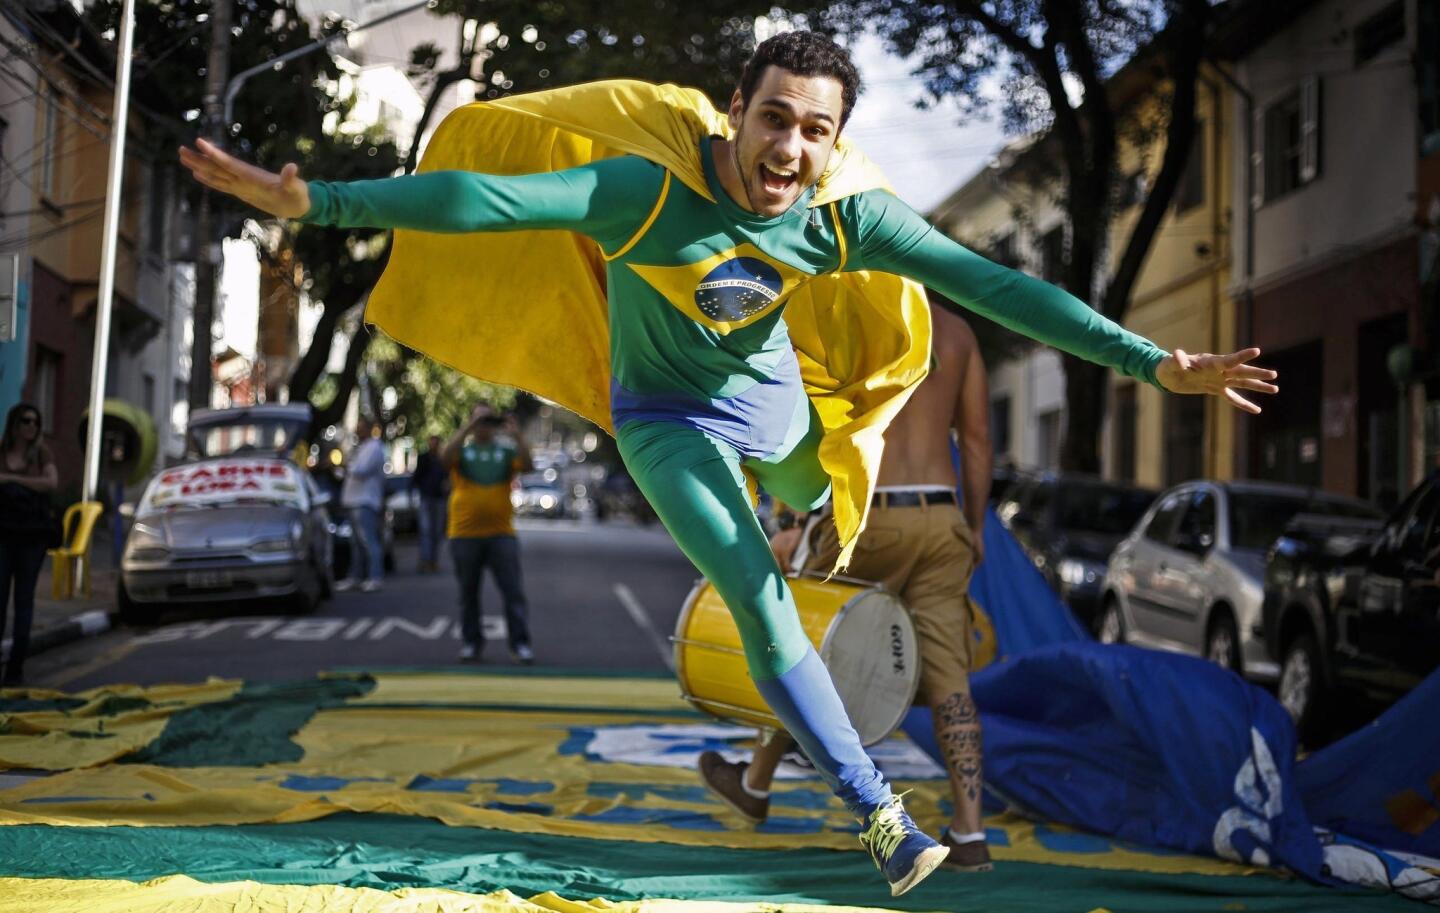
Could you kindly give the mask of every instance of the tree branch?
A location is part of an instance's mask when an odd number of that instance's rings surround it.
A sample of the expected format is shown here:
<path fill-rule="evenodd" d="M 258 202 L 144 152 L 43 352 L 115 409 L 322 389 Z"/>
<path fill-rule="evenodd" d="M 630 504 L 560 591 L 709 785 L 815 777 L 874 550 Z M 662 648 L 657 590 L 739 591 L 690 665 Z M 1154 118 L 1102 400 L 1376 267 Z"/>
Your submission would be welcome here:
<path fill-rule="evenodd" d="M 986 10 L 981 2 L 974 0 L 958 0 L 953 4 L 957 12 L 977 22 L 989 33 L 1013 52 L 1025 58 L 1037 70 L 1043 66 L 1044 56 L 1042 49 L 1035 46 L 1011 26 Z"/>
<path fill-rule="evenodd" d="M 314 429 L 320 429 L 340 422 L 343 418 L 348 402 L 358 383 L 359 368 L 372 337 L 363 320 L 358 322 L 355 331 L 351 334 L 345 364 L 339 377 L 335 397 L 322 409 L 317 410 L 313 424 Z"/>
<path fill-rule="evenodd" d="M 1171 24 L 1165 39 L 1171 43 L 1170 74 L 1174 87 L 1170 121 L 1167 127 L 1166 146 L 1160 169 L 1147 197 L 1140 216 L 1130 234 L 1123 254 L 1103 296 L 1102 313 L 1114 320 L 1122 319 L 1127 308 L 1135 281 L 1185 169 L 1195 132 L 1196 87 L 1208 23 L 1209 9 L 1206 0 L 1184 0 L 1180 14 Z"/>

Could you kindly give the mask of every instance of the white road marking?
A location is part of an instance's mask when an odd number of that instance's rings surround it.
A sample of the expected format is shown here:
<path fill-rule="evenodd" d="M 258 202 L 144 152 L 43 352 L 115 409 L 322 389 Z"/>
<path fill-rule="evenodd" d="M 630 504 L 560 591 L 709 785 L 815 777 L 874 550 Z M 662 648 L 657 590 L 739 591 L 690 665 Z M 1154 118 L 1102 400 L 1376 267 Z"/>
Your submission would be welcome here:
<path fill-rule="evenodd" d="M 651 641 L 662 661 L 669 670 L 674 671 L 673 655 L 666 642 L 655 627 L 647 611 L 627 585 L 617 582 L 613 587 L 615 595 L 634 622 Z"/>
<path fill-rule="evenodd" d="M 72 616 L 71 621 L 79 624 L 83 633 L 87 636 L 104 632 L 110 628 L 110 617 L 107 612 L 100 610 L 92 610 Z"/>

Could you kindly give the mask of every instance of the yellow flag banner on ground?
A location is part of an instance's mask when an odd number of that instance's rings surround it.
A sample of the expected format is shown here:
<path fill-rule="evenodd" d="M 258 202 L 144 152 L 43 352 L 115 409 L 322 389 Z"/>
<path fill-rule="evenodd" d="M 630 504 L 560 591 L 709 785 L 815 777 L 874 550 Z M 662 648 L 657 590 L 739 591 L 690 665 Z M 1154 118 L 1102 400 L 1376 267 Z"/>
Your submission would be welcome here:
<path fill-rule="evenodd" d="M 136 752 L 118 763 L 77 768 L 0 790 L 0 825 L 204 826 L 309 821 L 347 811 L 422 816 L 456 827 L 480 827 L 514 832 L 701 846 L 786 849 L 802 834 L 806 846 L 857 851 L 856 824 L 817 779 L 787 765 L 773 801 L 775 810 L 765 828 L 750 828 L 707 792 L 694 774 L 700 751 L 748 752 L 753 732 L 698 716 L 679 697 L 674 680 L 416 673 L 324 677 L 310 682 L 255 684 L 213 682 L 191 688 L 129 689 L 127 706 L 107 727 Z M 1219 860 L 1150 852 L 1003 815 L 988 820 L 997 857 L 1116 869 L 1233 874 L 1237 868 Z M 932 832 L 948 817 L 948 791 L 940 769 L 902 734 L 872 749 L 881 766 L 909 792 L 907 807 Z M 6 715 L 9 730 L 33 730 L 32 716 L 46 720 L 51 733 L 64 732 L 55 695 L 40 709 Z M 41 738 L 45 751 L 11 751 L 51 770 L 63 766 L 68 745 Z M 103 689 L 73 697 L 86 721 L 109 692 Z"/>
<path fill-rule="evenodd" d="M 113 760 L 58 772 L 13 768 L 0 775 L 0 911 L 362 911 L 568 911 L 838 913 L 847 910 L 939 911 L 1213 913 L 1220 911 L 1350 913 L 1355 897 L 1214 860 L 1153 851 L 1003 813 L 984 821 L 998 870 L 983 877 L 940 870 L 915 892 L 893 899 L 856 839 L 857 827 L 812 772 L 787 762 L 781 769 L 767 823 L 752 827 L 704 790 L 694 772 L 700 750 L 745 754 L 753 733 L 699 716 L 679 700 L 673 680 L 527 674 L 393 672 L 332 675 L 296 682 L 213 682 L 194 687 L 103 689 L 76 695 L 0 692 L 0 733 L 30 732 L 47 749 L 31 753 L 56 768 L 65 766 L 51 751 L 73 715 L 76 745 L 109 735 L 130 748 Z M 902 790 L 921 825 L 934 832 L 949 813 L 944 775 L 914 744 L 897 737 L 872 748 L 877 761 Z M 1370 896 L 1373 909 L 1411 901 Z"/>
<path fill-rule="evenodd" d="M 207 884 L 178 875 L 142 884 L 120 881 L 88 881 L 0 879 L 0 913 L 116 913 L 231 913 L 239 909 L 254 913 L 301 913 L 305 911 L 349 911 L 353 913 L 756 913 L 755 904 L 661 899 L 613 903 L 603 899 L 571 900 L 552 892 L 524 898 L 504 890 L 482 895 L 435 889 L 403 889 L 391 892 L 329 885 L 273 885 L 254 882 Z M 886 913 L 881 908 L 804 904 L 764 904 L 766 913 Z"/>

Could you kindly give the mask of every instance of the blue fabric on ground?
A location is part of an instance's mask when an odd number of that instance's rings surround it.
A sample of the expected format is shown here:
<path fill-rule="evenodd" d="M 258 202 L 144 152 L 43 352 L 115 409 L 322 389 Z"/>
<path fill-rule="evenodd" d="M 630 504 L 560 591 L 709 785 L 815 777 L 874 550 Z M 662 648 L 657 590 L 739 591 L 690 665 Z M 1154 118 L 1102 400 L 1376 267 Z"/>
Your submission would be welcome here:
<path fill-rule="evenodd" d="M 1296 767 L 1296 779 L 1308 813 L 1316 825 L 1393 850 L 1440 858 L 1440 700 L 1440 672 L 1435 673 L 1368 726 L 1310 756 Z"/>
<path fill-rule="evenodd" d="M 1087 641 L 1090 637 L 1035 567 L 1018 542 L 1005 527 L 993 510 L 987 508 L 985 527 L 983 532 L 984 559 L 973 574 L 969 590 L 971 596 L 990 617 L 995 631 L 999 657 L 1023 653 L 1051 644 Z"/>
<path fill-rule="evenodd" d="M 986 786 L 1016 809 L 1032 816 L 1146 845 L 1224 856 L 1264 865 L 1276 860 L 1312 877 L 1320 877 L 1321 854 L 1291 779 L 1295 734 L 1282 708 L 1269 695 L 1209 662 L 1179 655 L 1087 642 L 1046 647 L 993 665 L 972 677 L 972 691 L 982 714 Z M 905 724 L 906 733 L 937 757 L 927 711 L 913 711 Z"/>

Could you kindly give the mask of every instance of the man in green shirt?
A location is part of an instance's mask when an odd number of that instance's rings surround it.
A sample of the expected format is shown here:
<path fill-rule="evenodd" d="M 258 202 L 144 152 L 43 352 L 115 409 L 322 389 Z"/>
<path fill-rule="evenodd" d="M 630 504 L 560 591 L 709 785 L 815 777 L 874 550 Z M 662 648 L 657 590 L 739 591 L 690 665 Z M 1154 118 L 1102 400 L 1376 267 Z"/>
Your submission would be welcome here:
<path fill-rule="evenodd" d="M 728 110 L 733 138 L 707 136 L 698 144 L 708 196 L 646 158 L 628 154 L 561 171 L 506 176 L 454 171 L 344 184 L 302 181 L 292 164 L 276 174 L 245 164 L 204 143 L 181 158 L 198 180 L 277 216 L 321 224 L 404 228 L 432 232 L 567 230 L 591 238 L 607 260 L 611 409 L 622 459 L 679 545 L 724 598 L 740 632 L 751 676 L 767 702 L 862 826 L 861 840 L 897 895 L 910 889 L 946 858 L 947 851 L 918 830 L 860 745 L 832 683 L 801 628 L 792 597 L 750 505 L 746 472 L 778 499 L 802 509 L 818 507 L 830 493 L 830 480 L 819 464 L 822 425 L 805 392 L 782 312 L 791 294 L 820 275 L 866 270 L 905 275 L 1034 338 L 1172 391 L 1222 395 L 1241 408 L 1258 412 L 1237 390 L 1272 392 L 1274 373 L 1249 365 L 1256 349 L 1227 356 L 1170 354 L 1114 324 L 1063 290 L 986 261 L 952 241 L 887 191 L 869 190 L 813 207 L 817 186 L 859 92 L 859 76 L 845 51 L 812 32 L 791 32 L 763 42 L 745 68 Z"/>

